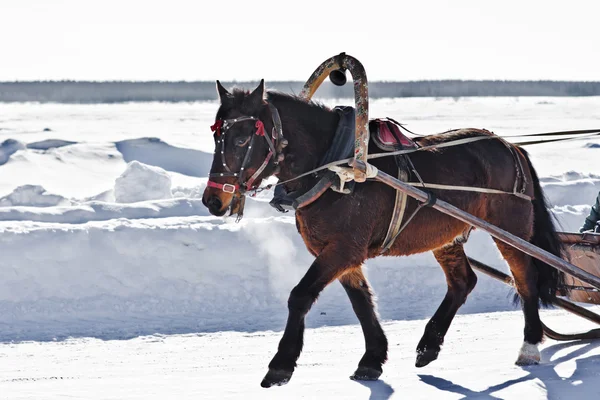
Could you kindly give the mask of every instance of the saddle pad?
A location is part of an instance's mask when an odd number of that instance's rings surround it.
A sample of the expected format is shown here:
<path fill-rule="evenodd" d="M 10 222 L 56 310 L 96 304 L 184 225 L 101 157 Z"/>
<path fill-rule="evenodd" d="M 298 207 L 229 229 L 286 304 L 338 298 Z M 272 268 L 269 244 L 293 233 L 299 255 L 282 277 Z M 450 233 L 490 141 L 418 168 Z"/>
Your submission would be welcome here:
<path fill-rule="evenodd" d="M 391 151 L 396 150 L 416 148 L 417 144 L 411 139 L 406 136 L 402 133 L 398 124 L 388 119 L 374 119 L 370 121 L 371 126 L 371 130 L 374 134 L 374 141 L 382 150 Z"/>

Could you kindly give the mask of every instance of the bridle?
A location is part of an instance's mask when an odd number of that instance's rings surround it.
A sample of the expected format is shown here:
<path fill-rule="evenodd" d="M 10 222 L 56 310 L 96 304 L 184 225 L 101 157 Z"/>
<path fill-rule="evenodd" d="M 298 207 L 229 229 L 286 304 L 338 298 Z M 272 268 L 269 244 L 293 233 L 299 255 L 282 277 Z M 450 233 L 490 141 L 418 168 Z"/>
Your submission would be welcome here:
<path fill-rule="evenodd" d="M 226 172 L 209 173 L 209 178 L 207 186 L 220 189 L 224 192 L 234 194 L 238 192 L 243 196 L 246 192 L 257 189 L 252 185 L 268 165 L 271 159 L 274 158 L 273 162 L 276 167 L 283 158 L 278 152 L 282 149 L 283 136 L 280 117 L 276 108 L 270 103 L 268 103 L 271 112 L 273 123 L 273 127 L 270 138 L 265 132 L 264 124 L 259 118 L 251 116 L 242 116 L 230 119 L 218 119 L 210 128 L 214 132 L 217 138 L 215 153 L 220 152 L 221 162 Z M 252 136 L 242 162 L 240 170 L 236 172 L 231 171 L 225 159 L 225 149 L 226 135 L 229 129 L 236 123 L 250 120 L 255 122 L 256 132 Z M 264 137 L 269 147 L 269 152 L 261 165 L 252 176 L 245 181 L 247 166 L 250 161 L 255 139 L 260 136 Z M 223 183 L 216 182 L 211 179 L 219 177 L 237 177 L 239 181 L 235 184 Z"/>

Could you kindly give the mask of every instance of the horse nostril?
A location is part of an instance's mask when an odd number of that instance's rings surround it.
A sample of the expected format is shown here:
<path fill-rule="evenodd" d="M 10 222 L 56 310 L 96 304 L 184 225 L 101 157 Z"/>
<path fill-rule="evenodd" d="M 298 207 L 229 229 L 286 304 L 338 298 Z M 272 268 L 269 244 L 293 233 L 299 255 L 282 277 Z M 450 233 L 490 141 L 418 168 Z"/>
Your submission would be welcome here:
<path fill-rule="evenodd" d="M 221 200 L 217 197 L 215 196 L 211 196 L 213 197 L 210 197 L 207 203 L 208 206 L 211 210 L 218 211 L 222 208 L 222 204 Z"/>

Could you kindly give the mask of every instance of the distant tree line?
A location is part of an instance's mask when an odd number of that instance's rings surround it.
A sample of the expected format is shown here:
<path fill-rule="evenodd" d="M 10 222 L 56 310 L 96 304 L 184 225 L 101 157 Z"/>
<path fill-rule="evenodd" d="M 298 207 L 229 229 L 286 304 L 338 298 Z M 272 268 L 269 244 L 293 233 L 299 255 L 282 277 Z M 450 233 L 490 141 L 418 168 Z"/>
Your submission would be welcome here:
<path fill-rule="evenodd" d="M 217 96 L 214 82 L 168 82 L 156 81 L 144 82 L 122 81 L 99 82 L 87 81 L 35 81 L 31 82 L 0 82 L 0 102 L 37 102 L 82 103 L 159 102 L 184 102 L 216 100 Z M 369 98 L 400 97 L 454 97 L 477 96 L 600 96 L 600 82 L 544 81 L 491 81 L 442 80 L 436 81 L 387 82 L 383 81 L 369 82 Z M 353 98 L 353 90 L 351 82 L 342 87 L 334 86 L 327 80 L 318 90 L 314 97 L 327 98 Z M 304 82 L 294 81 L 267 82 L 267 88 L 295 94 L 299 94 Z M 250 89 L 255 88 L 259 82 L 221 82 L 228 88 L 235 86 Z"/>

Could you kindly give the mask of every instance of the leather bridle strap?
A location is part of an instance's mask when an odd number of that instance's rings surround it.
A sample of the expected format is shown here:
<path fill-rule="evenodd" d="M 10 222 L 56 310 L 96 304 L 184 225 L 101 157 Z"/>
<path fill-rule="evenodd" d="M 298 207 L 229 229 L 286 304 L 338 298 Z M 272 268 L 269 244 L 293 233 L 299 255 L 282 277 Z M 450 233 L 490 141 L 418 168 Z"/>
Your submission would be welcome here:
<path fill-rule="evenodd" d="M 274 126 L 271 133 L 271 137 L 266 134 L 263 122 L 258 118 L 251 116 L 244 116 L 233 119 L 223 120 L 218 120 L 211 128 L 219 138 L 217 143 L 220 147 L 222 166 L 228 172 L 214 173 L 209 174 L 208 186 L 220 189 L 228 193 L 234 193 L 239 191 L 243 194 L 247 191 L 252 189 L 254 183 L 265 169 L 273 157 L 275 166 L 280 162 L 277 156 L 277 145 L 283 137 L 281 120 L 277 109 L 270 103 L 268 103 L 272 116 Z M 232 172 L 227 165 L 224 154 L 225 150 L 225 135 L 232 125 L 245 120 L 256 120 L 256 132 L 252 137 L 245 155 L 239 172 Z M 253 175 L 244 183 L 245 170 L 250 160 L 251 155 L 256 136 L 263 136 L 265 139 L 269 148 L 269 152 L 261 165 Z M 229 184 L 220 184 L 210 180 L 211 177 L 232 177 L 237 177 L 239 183 L 235 185 Z"/>
<path fill-rule="evenodd" d="M 275 148 L 273 143 L 276 139 L 275 134 L 276 136 L 276 132 L 274 129 L 272 132 L 272 137 L 273 141 L 272 142 L 266 134 L 265 138 L 269 144 L 270 150 L 267 156 L 262 164 L 252 176 L 248 180 L 245 185 L 247 190 L 251 189 L 254 182 L 267 166 L 271 158 L 275 153 Z M 276 161 L 277 164 L 277 160 Z"/>
<path fill-rule="evenodd" d="M 220 189 L 224 192 L 229 193 L 234 193 L 239 190 L 239 185 L 227 184 L 229 183 L 221 184 L 217 183 L 209 180 L 207 183 L 207 186 L 212 187 L 219 189 Z"/>

